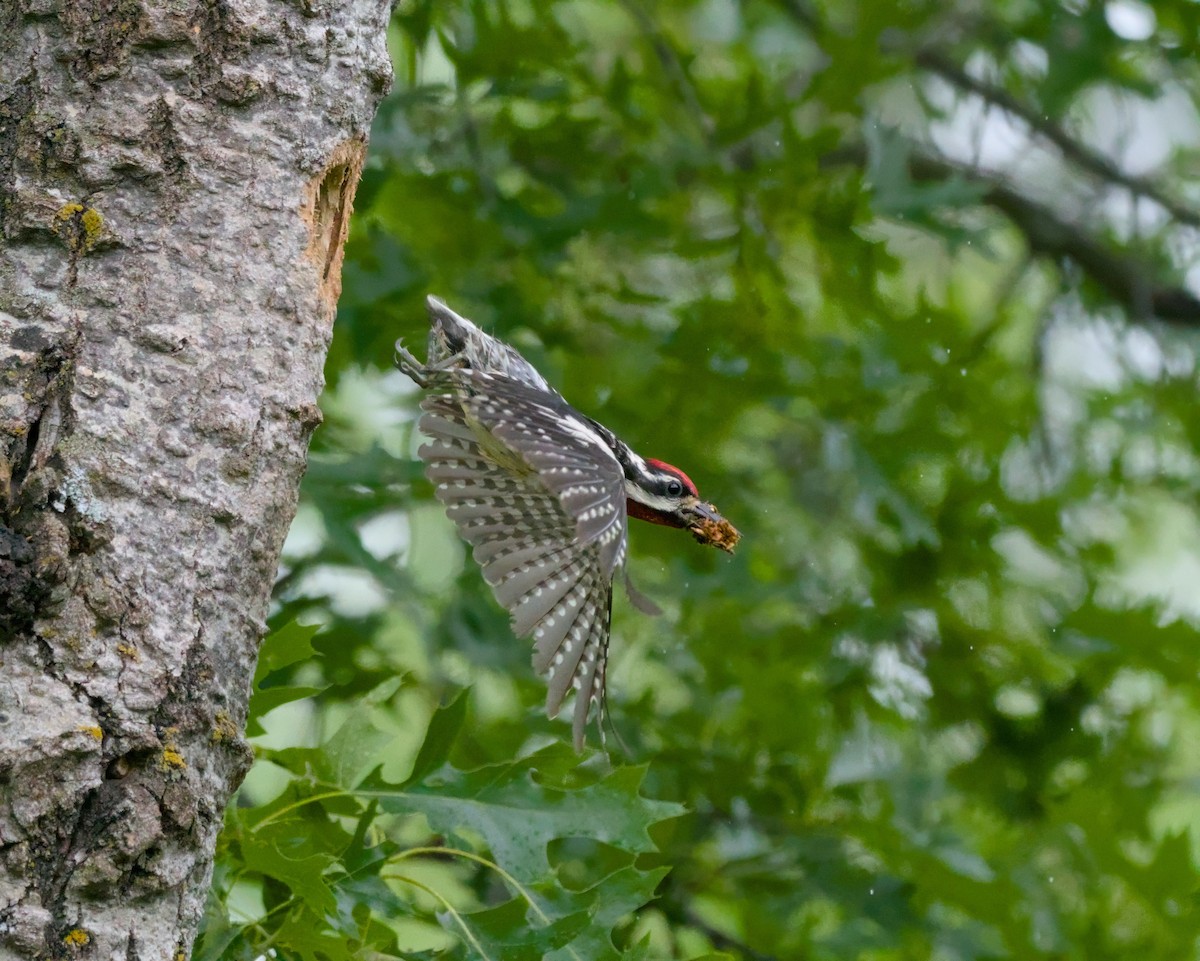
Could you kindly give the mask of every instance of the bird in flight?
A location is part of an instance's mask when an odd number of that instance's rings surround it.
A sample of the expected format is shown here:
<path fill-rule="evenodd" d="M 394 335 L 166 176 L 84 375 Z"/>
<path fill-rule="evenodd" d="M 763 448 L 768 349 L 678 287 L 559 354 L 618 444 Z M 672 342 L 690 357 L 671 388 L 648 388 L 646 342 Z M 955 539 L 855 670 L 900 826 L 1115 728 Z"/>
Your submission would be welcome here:
<path fill-rule="evenodd" d="M 614 578 L 622 574 L 633 603 L 652 614 L 658 610 L 631 587 L 626 571 L 629 517 L 688 530 L 696 540 L 732 553 L 741 534 L 710 504 L 702 501 L 693 482 L 677 467 L 638 455 L 609 429 L 576 410 L 512 347 L 487 334 L 432 295 L 427 300 L 431 329 L 426 362 L 421 363 L 397 341 L 396 365 L 426 392 L 418 427 L 429 439 L 418 451 L 436 495 L 468 544 L 498 602 L 510 613 L 515 636 L 533 636 L 535 670 L 547 676 L 546 712 L 553 718 L 574 689 L 573 739 L 576 751 L 582 750 L 592 704 L 601 723 L 607 710 L 605 680 Z"/>

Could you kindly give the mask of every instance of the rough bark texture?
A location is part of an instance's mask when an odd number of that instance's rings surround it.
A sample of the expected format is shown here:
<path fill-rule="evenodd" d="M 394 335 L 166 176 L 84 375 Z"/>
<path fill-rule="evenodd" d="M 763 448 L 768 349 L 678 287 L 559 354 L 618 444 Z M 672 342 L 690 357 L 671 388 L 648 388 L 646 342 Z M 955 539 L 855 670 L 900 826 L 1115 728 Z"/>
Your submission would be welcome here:
<path fill-rule="evenodd" d="M 251 761 L 240 732 L 277 556 L 293 513 L 309 435 L 320 418 L 316 404 L 339 284 L 342 240 L 372 114 L 391 77 L 385 45 L 388 0 L 199 0 L 153 4 L 146 0 L 0 0 L 0 957 L 176 958 L 187 954 L 203 907 L 222 810 Z"/>

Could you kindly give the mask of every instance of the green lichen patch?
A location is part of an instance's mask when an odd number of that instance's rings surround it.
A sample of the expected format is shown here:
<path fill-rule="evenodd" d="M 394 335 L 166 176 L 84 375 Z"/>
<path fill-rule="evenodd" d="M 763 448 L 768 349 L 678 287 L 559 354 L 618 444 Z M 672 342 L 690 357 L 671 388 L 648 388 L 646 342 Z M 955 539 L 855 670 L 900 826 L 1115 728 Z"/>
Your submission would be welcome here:
<path fill-rule="evenodd" d="M 88 932 L 81 928 L 76 928 L 67 932 L 63 938 L 63 943 L 68 946 L 74 948 L 81 948 L 90 943 L 91 938 Z"/>
<path fill-rule="evenodd" d="M 158 758 L 158 768 L 165 773 L 178 773 L 187 767 L 187 762 L 176 742 L 176 737 L 178 733 L 178 728 L 170 727 L 163 732 L 162 739 L 163 746 Z"/>
<path fill-rule="evenodd" d="M 82 255 L 92 251 L 105 234 L 105 224 L 103 216 L 97 209 L 78 202 L 66 203 L 55 212 L 52 228 L 55 234 L 61 238 L 73 255 Z"/>
<path fill-rule="evenodd" d="M 221 743 L 236 740 L 239 732 L 238 728 L 228 713 L 220 709 L 216 714 L 210 740 L 214 743 Z"/>
<path fill-rule="evenodd" d="M 187 768 L 186 760 L 180 752 L 171 748 L 164 748 L 160 756 L 159 763 L 160 769 L 164 771 L 175 771 Z"/>

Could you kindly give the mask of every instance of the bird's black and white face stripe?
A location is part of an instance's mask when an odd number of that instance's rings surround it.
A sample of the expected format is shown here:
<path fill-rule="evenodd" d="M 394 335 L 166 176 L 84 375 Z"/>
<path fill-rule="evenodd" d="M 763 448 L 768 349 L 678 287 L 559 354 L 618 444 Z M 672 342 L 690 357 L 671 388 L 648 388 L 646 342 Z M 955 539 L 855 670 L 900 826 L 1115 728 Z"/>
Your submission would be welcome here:
<path fill-rule="evenodd" d="M 676 467 L 654 459 L 645 459 L 631 452 L 623 464 L 626 473 L 625 488 L 629 515 L 649 522 L 675 527 L 689 527 L 692 520 L 692 516 L 701 504 L 697 488 L 687 475 Z"/>
<path fill-rule="evenodd" d="M 588 418 L 588 423 L 596 435 L 611 451 L 620 465 L 625 477 L 625 490 L 630 516 L 667 526 L 688 527 L 684 514 L 700 501 L 697 488 L 685 473 L 672 465 L 650 458 L 644 458 L 602 424 Z"/>

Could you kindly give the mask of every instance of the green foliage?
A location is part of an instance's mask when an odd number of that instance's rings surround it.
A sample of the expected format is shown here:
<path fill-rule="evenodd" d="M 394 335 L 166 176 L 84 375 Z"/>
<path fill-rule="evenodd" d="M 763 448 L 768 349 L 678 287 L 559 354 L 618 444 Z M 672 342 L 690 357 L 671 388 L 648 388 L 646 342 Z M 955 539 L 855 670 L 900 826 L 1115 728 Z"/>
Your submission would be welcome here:
<path fill-rule="evenodd" d="M 315 654 L 310 642 L 318 628 L 302 626 L 294 622 L 290 622 L 266 638 L 261 646 L 249 708 L 247 734 L 253 737 L 265 733 L 259 719 L 277 707 L 319 694 L 325 688 L 282 683 L 270 685 L 271 676 Z"/>
<path fill-rule="evenodd" d="M 571 749 L 556 743 L 512 761 L 464 772 L 445 760 L 465 715 L 466 698 L 460 695 L 433 715 L 409 776 L 393 784 L 380 771 L 389 758 L 390 740 L 363 714 L 350 714 L 336 731 L 316 747 L 262 750 L 262 759 L 288 772 L 286 787 L 264 804 L 231 807 L 221 839 L 214 900 L 195 954 L 196 959 L 255 958 L 270 944 L 281 956 L 314 959 L 356 958 L 363 952 L 393 954 L 410 950 L 411 923 L 438 921 L 461 936 L 467 956 L 500 959 L 556 957 L 620 958 L 608 935 L 623 917 L 649 900 L 666 870 L 636 868 L 636 856 L 656 851 L 647 831 L 654 825 L 685 813 L 680 804 L 647 800 L 639 792 L 644 770 L 630 767 L 582 772 Z M 314 631 L 289 623 L 266 639 L 256 703 L 271 711 L 283 701 L 261 701 L 261 683 L 283 664 L 300 660 Z M 605 845 L 605 854 L 589 864 L 550 847 L 582 838 Z M 385 708 L 399 686 L 389 684 L 370 699 Z M 477 866 L 492 879 L 473 893 L 469 876 Z"/>
<path fill-rule="evenodd" d="M 248 726 L 260 760 L 228 815 L 198 958 L 292 957 L 981 959 L 1194 957 L 1200 938 L 1195 838 L 1200 743 L 1196 371 L 1191 330 L 1145 323 L 1152 292 L 1185 295 L 1197 214 L 1174 198 L 1195 195 L 1198 6 L 1188 2 L 1087 4 L 576 0 L 414 1 L 399 5 L 391 36 L 399 82 L 380 112 L 355 210 L 324 411 L 279 587 L 275 631 L 264 644 Z M 733 559 L 648 524 L 632 529 L 632 576 L 668 613 L 652 620 L 618 600 L 609 683 L 615 725 L 632 750 L 570 753 L 566 724 L 541 716 L 544 690 L 413 460 L 415 395 L 389 367 L 397 336 L 420 350 L 427 291 L 514 343 L 577 405 L 648 454 L 681 465 L 745 535 Z M 1143 291 L 1119 300 L 1122 271 Z"/>

